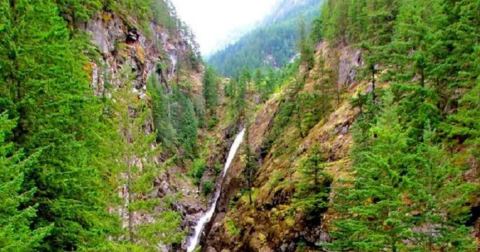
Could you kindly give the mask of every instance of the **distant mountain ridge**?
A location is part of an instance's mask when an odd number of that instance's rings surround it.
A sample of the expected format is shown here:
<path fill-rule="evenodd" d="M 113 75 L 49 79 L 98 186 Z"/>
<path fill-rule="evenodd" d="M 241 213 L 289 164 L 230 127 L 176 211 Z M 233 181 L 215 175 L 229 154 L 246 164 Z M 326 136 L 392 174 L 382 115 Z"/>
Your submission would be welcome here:
<path fill-rule="evenodd" d="M 220 74 L 227 76 L 233 76 L 237 70 L 245 68 L 251 70 L 259 68 L 273 68 L 277 69 L 286 65 L 297 54 L 296 43 L 298 39 L 298 21 L 302 18 L 308 23 L 318 15 L 322 0 L 282 0 L 274 7 L 269 15 L 254 29 L 223 49 L 213 54 L 207 59 L 208 63 L 215 67 Z"/>
<path fill-rule="evenodd" d="M 301 14 L 308 8 L 320 3 L 322 1 L 316 0 L 280 0 L 275 6 L 269 15 L 263 20 L 262 25 L 270 25 L 287 18 L 290 17 Z"/>

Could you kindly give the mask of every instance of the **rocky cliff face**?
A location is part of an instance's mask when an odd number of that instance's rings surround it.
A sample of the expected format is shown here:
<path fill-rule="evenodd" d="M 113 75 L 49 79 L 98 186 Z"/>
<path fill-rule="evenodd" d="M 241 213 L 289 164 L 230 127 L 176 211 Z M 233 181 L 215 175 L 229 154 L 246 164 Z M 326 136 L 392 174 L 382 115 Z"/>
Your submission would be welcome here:
<path fill-rule="evenodd" d="M 203 66 L 199 65 L 198 69 L 191 69 L 182 66 L 181 73 L 178 72 L 180 62 L 185 61 L 192 52 L 192 48 L 188 40 L 181 31 L 173 31 L 151 21 L 149 25 L 150 31 L 142 31 L 136 19 L 132 17 L 124 17 L 111 12 L 101 12 L 93 17 L 83 28 L 91 35 L 92 44 L 97 46 L 98 55 L 97 60 L 91 62 L 91 86 L 97 95 L 109 95 L 105 85 L 111 85 L 118 87 L 122 85 L 121 74 L 128 69 L 132 69 L 134 88 L 130 91 L 137 95 L 139 100 L 147 97 L 147 78 L 152 75 L 164 86 L 168 93 L 172 91 L 171 86 L 180 78 L 185 82 L 190 83 L 189 90 L 181 90 L 189 95 L 189 97 L 202 97 L 202 90 Z M 173 206 L 181 213 L 183 218 L 183 229 L 187 234 L 191 233 L 196 221 L 206 209 L 208 199 L 200 193 L 200 187 L 195 186 L 187 175 L 190 164 L 186 163 L 177 164 L 172 163 L 161 177 L 159 177 L 154 181 L 156 189 L 153 197 L 163 198 L 168 195 L 182 195 Z M 219 126 L 219 128 L 212 131 L 200 130 L 198 141 L 204 145 L 207 138 L 218 139 L 209 145 L 211 152 L 207 158 L 209 167 L 214 167 L 215 164 L 223 162 L 224 156 L 228 151 L 229 142 L 224 140 L 232 136 L 231 130 L 225 126 Z M 151 118 L 144 126 L 146 134 L 152 133 L 155 129 Z M 186 246 L 185 242 L 167 250 L 169 251 L 184 251 Z M 203 180 L 209 180 L 215 177 L 214 172 L 208 171 Z M 138 218 L 136 222 L 143 222 L 143 218 Z"/>
<path fill-rule="evenodd" d="M 254 204 L 250 204 L 247 196 L 240 191 L 247 185 L 241 174 L 245 166 L 243 156 L 240 152 L 231 167 L 226 179 L 215 219 L 208 233 L 203 249 L 208 252 L 249 251 L 290 251 L 313 251 L 314 244 L 329 239 L 328 224 L 335 216 L 334 212 L 328 211 L 314 221 L 307 221 L 304 214 L 293 205 L 295 186 L 300 177 L 300 160 L 308 155 L 310 149 L 317 143 L 327 155 L 328 163 L 326 170 L 335 178 L 333 187 L 342 178 L 348 177 L 349 151 L 352 141 L 350 130 L 358 111 L 351 106 L 347 98 L 352 97 L 359 92 L 368 92 L 368 84 L 355 82 L 356 68 L 362 64 L 360 52 L 349 48 L 331 49 L 321 43 L 317 49 L 317 58 L 321 56 L 327 59 L 325 67 L 337 73 L 338 86 L 345 90 L 344 97 L 328 117 L 320 121 L 302 139 L 294 126 L 286 127 L 272 146 L 265 149 L 268 134 L 272 129 L 276 115 L 279 111 L 280 104 L 284 102 L 287 88 L 270 99 L 256 115 L 255 122 L 250 129 L 250 145 L 260 157 L 258 170 L 255 177 L 253 197 Z M 310 74 L 301 93 L 307 94 L 312 91 L 316 82 L 313 74 L 316 68 Z"/>
<path fill-rule="evenodd" d="M 161 83 L 165 84 L 173 78 L 177 70 L 178 58 L 181 57 L 185 58 L 189 51 L 188 41 L 184 39 L 180 32 L 173 32 L 150 21 L 150 34 L 146 34 L 137 28 L 138 26 L 137 22 L 134 18 L 128 17 L 121 17 L 113 13 L 104 12 L 97 15 L 90 21 L 86 24 L 86 30 L 91 34 L 93 43 L 98 46 L 98 51 L 101 57 L 99 61 L 92 63 L 92 86 L 98 94 L 103 93 L 105 82 L 109 77 L 115 83 L 118 79 L 118 75 L 121 70 L 128 67 L 132 69 L 135 75 L 136 91 L 140 97 L 144 97 L 146 90 L 146 78 L 155 72 Z M 198 79 L 194 79 L 194 85 L 198 87 L 202 85 Z M 195 74 L 189 71 L 188 75 Z"/>

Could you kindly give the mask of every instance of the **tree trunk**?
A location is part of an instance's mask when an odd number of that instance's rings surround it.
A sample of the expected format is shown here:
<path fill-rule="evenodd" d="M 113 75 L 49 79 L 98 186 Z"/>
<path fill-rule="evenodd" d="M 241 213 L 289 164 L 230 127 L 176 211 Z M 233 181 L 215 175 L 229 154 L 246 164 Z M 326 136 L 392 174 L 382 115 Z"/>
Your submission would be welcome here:
<path fill-rule="evenodd" d="M 372 81 L 372 92 L 373 102 L 375 105 L 376 97 L 376 93 L 375 95 L 376 87 L 375 72 L 376 72 L 375 68 L 375 64 L 373 64 L 371 65 Z"/>
<path fill-rule="evenodd" d="M 127 158 L 127 184 L 127 188 L 128 198 L 127 196 L 128 202 L 127 206 L 128 216 L 128 227 L 129 239 L 133 244 L 134 242 L 134 236 L 133 225 L 134 227 L 133 218 L 133 212 L 130 208 L 131 203 L 132 205 L 133 198 L 131 190 L 131 184 L 132 178 L 130 160 Z"/>

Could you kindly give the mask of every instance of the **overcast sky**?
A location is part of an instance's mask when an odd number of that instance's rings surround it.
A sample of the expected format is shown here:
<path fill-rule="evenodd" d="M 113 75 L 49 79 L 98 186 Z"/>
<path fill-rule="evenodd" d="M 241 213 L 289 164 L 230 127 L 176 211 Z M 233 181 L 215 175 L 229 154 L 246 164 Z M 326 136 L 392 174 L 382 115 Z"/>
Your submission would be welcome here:
<path fill-rule="evenodd" d="M 171 0 L 175 6 L 179 17 L 189 25 L 193 30 L 201 47 L 202 55 L 207 55 L 218 49 L 218 46 L 232 36 L 234 31 L 260 20 L 264 17 L 278 0 Z"/>

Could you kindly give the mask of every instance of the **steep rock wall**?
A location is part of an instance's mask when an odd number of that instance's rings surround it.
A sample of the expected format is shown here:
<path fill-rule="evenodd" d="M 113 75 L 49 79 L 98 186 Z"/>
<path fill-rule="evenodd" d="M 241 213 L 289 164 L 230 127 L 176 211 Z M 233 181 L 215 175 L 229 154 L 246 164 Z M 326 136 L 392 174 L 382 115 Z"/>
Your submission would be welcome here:
<path fill-rule="evenodd" d="M 137 95 L 139 99 L 145 99 L 147 95 L 147 87 L 146 83 L 149 76 L 154 76 L 165 89 L 170 93 L 172 83 L 176 83 L 178 65 L 181 58 L 186 59 L 191 52 L 189 42 L 180 31 L 172 31 L 150 21 L 150 31 L 142 31 L 136 19 L 132 17 L 125 17 L 112 12 L 101 12 L 96 15 L 84 26 L 84 30 L 91 36 L 91 41 L 99 55 L 91 63 L 91 87 L 98 96 L 105 95 L 110 98 L 106 85 L 112 85 L 116 87 L 121 87 L 124 80 L 122 76 L 127 70 L 131 69 L 133 86 L 131 92 Z M 149 197 L 161 198 L 181 193 L 181 198 L 174 204 L 174 208 L 182 214 L 183 222 L 182 229 L 188 233 L 192 230 L 199 215 L 206 210 L 206 198 L 201 195 L 198 187 L 194 186 L 186 176 L 189 164 L 170 164 L 161 177 L 152 182 L 155 186 L 155 193 Z M 203 72 L 203 65 L 198 70 L 192 69 L 182 69 L 181 79 L 191 84 L 189 90 L 184 90 L 192 97 L 201 97 L 203 88 L 202 84 Z M 217 160 L 222 158 L 221 153 L 227 152 L 226 145 L 214 145 L 212 149 L 216 150 L 210 159 Z M 149 118 L 144 127 L 146 135 L 154 132 L 153 118 Z M 184 251 L 185 243 L 176 247 L 168 248 L 169 251 Z M 199 138 L 200 143 L 209 133 L 201 131 Z M 149 221 L 138 216 L 136 222 Z M 223 139 L 226 135 L 221 132 L 217 137 Z M 120 188 L 118 193 L 123 194 Z"/>

